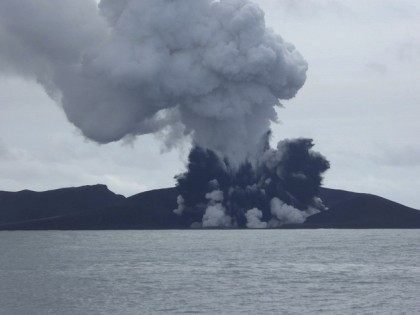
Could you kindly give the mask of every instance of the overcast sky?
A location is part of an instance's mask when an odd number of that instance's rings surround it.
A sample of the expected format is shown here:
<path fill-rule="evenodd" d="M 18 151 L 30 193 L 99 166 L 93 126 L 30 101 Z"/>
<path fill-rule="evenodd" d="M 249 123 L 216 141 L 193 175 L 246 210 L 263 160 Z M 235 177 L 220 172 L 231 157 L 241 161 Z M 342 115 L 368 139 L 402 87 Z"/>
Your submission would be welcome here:
<path fill-rule="evenodd" d="M 420 19 L 420 2 L 397 0 L 342 1 L 256 0 L 265 11 L 267 24 L 288 41 L 293 43 L 309 63 L 308 80 L 295 99 L 282 103 L 286 106 L 278 111 L 282 123 L 273 126 L 274 141 L 290 137 L 313 137 L 317 149 L 331 161 L 331 169 L 326 176 L 324 186 L 376 194 L 420 209 Z M 155 136 L 143 136 L 130 143 L 117 143 L 99 145 L 85 139 L 76 128 L 67 121 L 63 112 L 45 93 L 42 87 L 33 82 L 14 77 L 0 77 L 0 190 L 14 191 L 24 189 L 40 190 L 99 183 L 107 184 L 111 190 L 127 196 L 145 190 L 174 185 L 173 176 L 183 171 L 189 145 L 185 143 L 183 147 L 167 152 Z"/>

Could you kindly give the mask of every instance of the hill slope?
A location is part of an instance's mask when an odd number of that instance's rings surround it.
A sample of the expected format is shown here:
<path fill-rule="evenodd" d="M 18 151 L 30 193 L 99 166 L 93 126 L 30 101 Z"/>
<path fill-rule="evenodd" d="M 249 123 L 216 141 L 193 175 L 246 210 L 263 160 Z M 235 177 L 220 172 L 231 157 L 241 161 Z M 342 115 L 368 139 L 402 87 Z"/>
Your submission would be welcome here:
<path fill-rule="evenodd" d="M 104 185 L 95 185 L 91 186 L 87 186 L 57 189 L 43 192 L 37 192 L 26 190 L 15 192 L 4 192 L 0 191 L 0 225 L 15 222 L 33 220 L 44 218 L 66 215 L 72 213 L 89 211 L 119 204 L 125 200 L 124 196 L 118 195 L 112 192 Z"/>
<path fill-rule="evenodd" d="M 161 229 L 188 228 L 191 223 L 175 215 L 172 211 L 176 206 L 176 198 L 178 194 L 175 188 L 159 189 L 137 194 L 128 198 L 115 194 L 107 189 L 105 185 L 95 185 L 75 188 L 66 188 L 43 192 L 22 191 L 18 192 L 0 192 L 0 230 L 27 229 L 120 229 Z M 320 193 L 323 200 L 330 210 L 311 216 L 303 225 L 294 228 L 420 228 L 420 211 L 399 204 L 377 196 L 332 189 L 323 188 Z"/>
<path fill-rule="evenodd" d="M 420 228 L 420 211 L 405 206 L 381 197 L 369 194 L 348 192 L 339 190 L 327 189 L 321 190 L 321 197 L 325 202 L 329 208 L 329 210 L 314 215 L 308 218 L 304 225 L 308 227 L 319 227 L 326 228 L 330 227 L 339 228 Z"/>

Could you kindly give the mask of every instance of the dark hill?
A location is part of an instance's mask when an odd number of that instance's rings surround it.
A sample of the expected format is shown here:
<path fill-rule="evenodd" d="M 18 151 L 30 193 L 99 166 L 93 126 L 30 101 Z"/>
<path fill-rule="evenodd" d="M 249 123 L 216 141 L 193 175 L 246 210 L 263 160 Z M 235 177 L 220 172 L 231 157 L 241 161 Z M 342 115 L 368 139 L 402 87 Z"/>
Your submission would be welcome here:
<path fill-rule="evenodd" d="M 369 194 L 348 192 L 339 190 L 327 189 L 323 189 L 321 193 L 321 197 L 326 203 L 330 209 L 312 216 L 308 218 L 304 225 L 308 227 L 333 228 L 420 228 L 420 211 L 415 209 L 410 208 L 384 198 Z"/>
<path fill-rule="evenodd" d="M 191 222 L 187 222 L 171 212 L 176 206 L 176 198 L 178 194 L 175 188 L 160 189 L 141 193 L 128 198 L 112 193 L 105 185 L 96 185 L 73 188 L 67 188 L 43 192 L 22 191 L 18 192 L 0 192 L 0 229 L 75 229 L 163 229 L 188 228 Z M 298 228 L 420 228 L 420 211 L 407 207 L 377 196 L 323 188 L 321 192 L 321 197 L 330 210 L 314 215 Z"/>
<path fill-rule="evenodd" d="M 64 215 L 76 212 L 84 212 L 111 206 L 111 207 L 124 201 L 125 197 L 112 192 L 104 185 L 94 185 L 92 186 L 86 186 L 71 188 L 66 188 L 41 192 L 37 192 L 26 190 L 15 192 L 0 192 L 0 224 L 29 220 L 33 220 Z"/>

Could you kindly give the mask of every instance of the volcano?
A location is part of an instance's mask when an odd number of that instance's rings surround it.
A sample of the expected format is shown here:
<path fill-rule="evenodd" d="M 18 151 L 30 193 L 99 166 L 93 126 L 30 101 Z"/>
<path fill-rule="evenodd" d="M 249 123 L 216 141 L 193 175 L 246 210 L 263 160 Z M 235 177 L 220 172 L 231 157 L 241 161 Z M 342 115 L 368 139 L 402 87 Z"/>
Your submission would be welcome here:
<path fill-rule="evenodd" d="M 177 206 L 177 197 L 179 193 L 176 187 L 149 191 L 140 193 L 127 198 L 112 192 L 104 185 L 95 185 L 70 188 L 65 188 L 41 192 L 36 192 L 27 190 L 16 192 L 0 192 L 0 230 L 110 230 L 133 229 L 186 229 L 190 228 L 188 221 L 174 213 L 173 209 Z M 285 225 L 279 228 L 420 228 L 420 211 L 374 195 L 326 188 L 321 188 L 319 193 L 324 203 L 329 209 L 308 217 L 304 223 Z"/>

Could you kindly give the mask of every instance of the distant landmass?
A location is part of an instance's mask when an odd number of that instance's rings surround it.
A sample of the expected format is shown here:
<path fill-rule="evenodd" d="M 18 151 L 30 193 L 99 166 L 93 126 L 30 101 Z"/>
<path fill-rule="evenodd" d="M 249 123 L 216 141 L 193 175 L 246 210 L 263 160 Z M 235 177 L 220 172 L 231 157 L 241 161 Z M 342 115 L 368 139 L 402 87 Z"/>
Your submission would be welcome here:
<path fill-rule="evenodd" d="M 0 230 L 95 230 L 118 229 L 185 229 L 190 227 L 191 223 L 173 213 L 173 209 L 177 207 L 176 199 L 178 195 L 176 188 L 159 189 L 140 193 L 127 198 L 112 192 L 104 185 L 95 185 L 70 188 L 66 188 L 42 192 L 36 192 L 27 190 L 16 192 L 0 192 Z M 374 195 L 325 188 L 321 188 L 320 195 L 329 210 L 310 216 L 302 225 L 288 225 L 283 228 L 420 228 L 420 211 Z"/>

